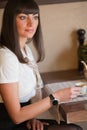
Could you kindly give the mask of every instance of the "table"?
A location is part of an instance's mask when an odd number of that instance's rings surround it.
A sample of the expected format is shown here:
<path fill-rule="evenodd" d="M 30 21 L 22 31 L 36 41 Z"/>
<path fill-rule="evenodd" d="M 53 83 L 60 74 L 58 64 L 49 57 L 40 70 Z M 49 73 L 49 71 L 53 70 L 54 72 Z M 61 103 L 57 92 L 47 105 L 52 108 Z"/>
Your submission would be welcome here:
<path fill-rule="evenodd" d="M 79 100 L 75 102 L 63 103 L 60 104 L 60 112 L 64 120 L 68 123 L 80 122 L 87 121 L 87 98 L 85 99 L 84 97 L 84 100 L 80 101 Z M 45 85 L 55 83 L 67 81 L 81 80 L 79 79 L 84 80 L 85 78 L 83 74 L 78 72 L 78 70 L 68 70 L 66 71 L 50 72 L 46 73 L 42 73 L 41 75 L 43 80 L 45 84 Z M 47 94 L 47 90 L 46 89 L 45 94 Z"/>
<path fill-rule="evenodd" d="M 72 123 L 79 122 L 87 121 L 87 100 L 83 101 L 81 101 L 70 103 L 65 103 L 60 105 L 60 111 L 64 120 L 68 123 Z"/>

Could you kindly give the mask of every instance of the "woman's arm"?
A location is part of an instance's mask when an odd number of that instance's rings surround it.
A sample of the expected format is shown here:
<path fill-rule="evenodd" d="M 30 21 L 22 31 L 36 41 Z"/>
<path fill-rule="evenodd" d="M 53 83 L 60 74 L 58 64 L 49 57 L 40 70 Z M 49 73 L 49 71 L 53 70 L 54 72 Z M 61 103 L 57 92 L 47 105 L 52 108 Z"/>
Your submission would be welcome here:
<path fill-rule="evenodd" d="M 18 88 L 18 83 L 7 83 L 5 84 L 0 84 L 0 92 L 2 97 L 7 110 L 10 116 L 15 123 L 18 124 L 22 122 L 33 118 L 45 111 L 51 107 L 51 105 L 49 97 L 46 98 L 36 103 L 27 105 L 28 106 L 21 107 L 20 103 L 19 103 Z"/>
<path fill-rule="evenodd" d="M 50 99 L 51 98 L 47 97 L 41 100 L 36 103 L 32 104 L 22 107 L 20 106 L 18 92 L 18 83 L 7 83 L 5 84 L 0 84 L 0 92 L 2 97 L 7 110 L 10 116 L 15 123 L 18 124 L 22 122 L 33 118 L 49 109 L 52 105 L 50 101 Z M 57 92 L 53 93 L 54 97 L 55 97 L 61 101 L 65 101 L 75 97 L 79 94 L 81 88 L 79 87 L 70 87 L 68 88 L 63 89 L 56 91 Z"/>

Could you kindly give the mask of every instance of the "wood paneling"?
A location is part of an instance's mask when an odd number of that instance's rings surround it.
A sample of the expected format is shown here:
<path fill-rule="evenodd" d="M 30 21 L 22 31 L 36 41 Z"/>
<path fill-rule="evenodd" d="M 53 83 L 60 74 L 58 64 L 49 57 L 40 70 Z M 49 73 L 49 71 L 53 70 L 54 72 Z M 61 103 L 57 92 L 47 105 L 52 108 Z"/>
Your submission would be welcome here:
<path fill-rule="evenodd" d="M 41 73 L 42 78 L 44 83 L 46 84 L 50 83 L 59 82 L 73 80 L 77 79 L 76 80 L 85 78 L 83 74 L 84 73 L 81 73 L 76 69 L 73 70 L 66 70 L 53 72 L 49 72 Z"/>
<path fill-rule="evenodd" d="M 39 3 L 38 4 L 42 5 L 47 4 L 51 4 L 62 3 L 75 2 L 80 2 L 87 1 L 87 0 L 35 0 Z"/>
<path fill-rule="evenodd" d="M 7 2 L 6 0 L 0 0 L 0 8 L 4 8 Z"/>
<path fill-rule="evenodd" d="M 75 2 L 80 2 L 87 1 L 87 0 L 36 0 L 39 5 L 51 4 L 62 3 Z M 0 0 L 0 8 L 4 8 L 6 4 L 7 0 Z"/>

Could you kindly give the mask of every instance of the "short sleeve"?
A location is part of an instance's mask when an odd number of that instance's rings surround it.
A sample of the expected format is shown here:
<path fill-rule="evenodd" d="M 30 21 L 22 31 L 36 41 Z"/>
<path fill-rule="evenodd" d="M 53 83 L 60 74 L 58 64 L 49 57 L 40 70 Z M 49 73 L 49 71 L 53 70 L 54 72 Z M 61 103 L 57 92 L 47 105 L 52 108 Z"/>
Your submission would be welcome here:
<path fill-rule="evenodd" d="M 2 49 L 4 50 L 0 51 L 0 83 L 6 83 L 17 82 L 19 79 L 19 65 L 17 57 L 14 55 L 16 54 L 14 54 L 9 50 Z"/>

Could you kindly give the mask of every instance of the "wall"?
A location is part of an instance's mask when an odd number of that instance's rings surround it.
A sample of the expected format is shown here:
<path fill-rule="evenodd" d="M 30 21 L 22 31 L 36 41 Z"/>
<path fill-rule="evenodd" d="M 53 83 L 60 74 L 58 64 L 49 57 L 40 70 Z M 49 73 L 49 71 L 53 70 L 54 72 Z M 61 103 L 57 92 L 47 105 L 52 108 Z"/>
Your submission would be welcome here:
<path fill-rule="evenodd" d="M 50 5 L 42 5 L 40 6 L 41 16 L 42 31 L 43 31 L 44 44 L 46 56 L 44 61 L 38 64 L 41 72 L 47 72 L 61 70 L 73 69 L 77 68 L 78 64 L 77 49 L 77 42 L 76 31 L 80 28 L 84 28 L 87 32 L 87 2 L 75 2 L 73 3 L 54 4 Z M 33 50 L 34 54 L 36 54 L 36 53 L 32 45 L 30 43 L 30 45 Z M 0 17 L 2 17 L 2 13 L 3 11 L 1 8 L 0 13 Z M 1 25 L 1 20 L 0 23 Z M 87 38 L 87 33 L 86 36 Z"/>
<path fill-rule="evenodd" d="M 59 70 L 65 70 L 70 69 L 77 68 L 77 42 L 76 31 L 80 28 L 84 28 L 87 32 L 87 2 L 76 2 L 74 3 L 58 4 L 50 5 L 40 6 L 41 12 L 41 18 L 44 40 L 45 47 L 46 53 L 46 57 L 44 61 L 39 64 L 39 65 L 41 72 L 47 72 Z M 87 38 L 87 33 L 86 36 Z"/>

